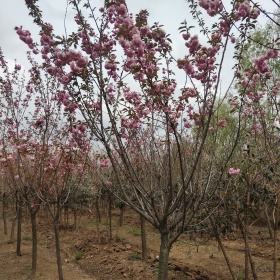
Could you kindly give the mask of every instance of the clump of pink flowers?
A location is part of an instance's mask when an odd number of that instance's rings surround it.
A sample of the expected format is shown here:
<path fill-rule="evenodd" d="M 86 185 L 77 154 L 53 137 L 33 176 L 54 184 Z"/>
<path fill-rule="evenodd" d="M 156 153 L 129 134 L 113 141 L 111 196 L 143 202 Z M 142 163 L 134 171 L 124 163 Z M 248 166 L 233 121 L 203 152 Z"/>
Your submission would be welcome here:
<path fill-rule="evenodd" d="M 229 175 L 231 176 L 238 175 L 240 173 L 240 169 L 230 168 L 228 172 Z"/>

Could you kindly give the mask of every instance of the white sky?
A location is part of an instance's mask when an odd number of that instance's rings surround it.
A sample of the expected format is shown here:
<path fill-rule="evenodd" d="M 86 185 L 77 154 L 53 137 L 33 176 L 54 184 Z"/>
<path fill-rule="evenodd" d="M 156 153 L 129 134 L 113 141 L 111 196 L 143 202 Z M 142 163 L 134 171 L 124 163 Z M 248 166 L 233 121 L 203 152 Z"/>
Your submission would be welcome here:
<path fill-rule="evenodd" d="M 39 30 L 33 22 L 32 18 L 28 16 L 28 11 L 24 4 L 25 0 L 0 0 L 1 4 L 0 15 L 0 45 L 6 58 L 9 62 L 15 59 L 24 66 L 27 62 L 25 54 L 29 49 L 18 37 L 14 29 L 15 26 L 22 26 L 26 29 L 30 30 L 33 36 L 38 34 Z M 179 33 L 178 28 L 181 22 L 186 19 L 193 26 L 192 18 L 188 12 L 189 8 L 186 0 L 127 0 L 128 7 L 133 14 L 137 13 L 141 9 L 146 9 L 150 12 L 149 23 L 159 22 L 164 25 L 164 28 L 168 34 L 171 34 L 171 38 L 173 42 L 174 58 L 184 57 L 186 49 Z M 64 17 L 67 4 L 67 0 L 41 0 L 37 2 L 43 12 L 43 20 L 52 23 L 58 34 L 64 33 Z M 270 0 L 259 0 L 258 2 L 266 9 L 271 12 L 276 9 L 276 5 Z M 68 27 L 68 31 L 71 30 L 73 14 L 71 7 L 68 10 L 66 23 Z M 232 68 L 233 62 L 229 55 L 226 62 L 227 75 L 222 79 L 230 81 L 228 69 Z M 104 0 L 92 0 L 92 3 L 96 2 L 97 7 L 102 4 Z M 230 0 L 222 1 L 226 4 L 230 3 Z M 265 23 L 264 18 L 262 17 L 260 22 Z"/>

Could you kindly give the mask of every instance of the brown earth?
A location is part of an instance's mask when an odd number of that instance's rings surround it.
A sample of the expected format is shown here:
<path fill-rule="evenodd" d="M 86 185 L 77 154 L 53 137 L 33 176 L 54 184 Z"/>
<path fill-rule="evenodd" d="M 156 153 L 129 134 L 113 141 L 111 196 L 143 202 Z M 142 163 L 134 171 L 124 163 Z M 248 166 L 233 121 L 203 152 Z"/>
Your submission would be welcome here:
<path fill-rule="evenodd" d="M 149 258 L 147 262 L 141 262 L 141 240 L 139 227 L 138 216 L 130 211 L 126 212 L 123 227 L 117 227 L 118 217 L 118 211 L 114 211 L 113 222 L 113 240 L 109 242 L 109 234 L 108 221 L 105 213 L 101 223 L 96 223 L 96 219 L 86 214 L 80 214 L 78 220 L 78 226 L 76 230 L 70 227 L 61 229 L 61 242 L 64 280 L 92 279 L 96 280 L 147 279 L 152 280 L 157 279 L 159 236 L 156 230 L 147 224 L 147 242 L 149 249 Z M 174 280 L 189 279 L 222 279 L 231 279 L 225 260 L 214 239 L 197 237 L 195 241 L 190 239 L 189 235 L 182 235 L 180 239 L 174 244 L 170 256 L 169 268 L 170 279 Z M 25 215 L 23 227 L 22 256 L 16 256 L 16 244 L 8 242 L 9 236 L 3 234 L 3 220 L 0 224 L 0 280 L 18 280 L 29 279 L 31 267 L 31 251 L 32 245 L 29 219 Z M 38 249 L 38 267 L 36 279 L 58 279 L 53 233 L 49 219 L 39 212 L 38 219 L 39 242 Z M 250 227 L 250 245 L 259 279 L 272 279 L 272 260 L 273 246 L 265 228 Z M 237 279 L 244 280 L 244 245 L 239 235 L 236 234 L 222 240 Z M 8 220 L 9 232 L 12 222 Z M 74 222 L 70 219 L 69 225 Z"/>

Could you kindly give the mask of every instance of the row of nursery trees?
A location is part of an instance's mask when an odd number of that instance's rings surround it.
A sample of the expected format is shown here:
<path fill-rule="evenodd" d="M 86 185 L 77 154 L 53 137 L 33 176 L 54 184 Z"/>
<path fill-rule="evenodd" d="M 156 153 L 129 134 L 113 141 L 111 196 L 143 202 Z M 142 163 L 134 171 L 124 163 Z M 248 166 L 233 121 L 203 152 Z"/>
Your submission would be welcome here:
<path fill-rule="evenodd" d="M 27 54 L 31 69 L 23 73 L 20 63 L 10 70 L 4 56 L 0 53 L 1 74 L 0 78 L 1 154 L 0 160 L 2 203 L 10 195 L 17 201 L 18 235 L 17 252 L 20 256 L 20 239 L 21 213 L 23 206 L 28 208 L 31 219 L 33 239 L 32 278 L 36 276 L 36 216 L 41 205 L 45 204 L 51 215 L 55 233 L 59 279 L 64 279 L 61 265 L 59 241 L 59 219 L 62 208 L 82 189 L 90 196 L 102 188 L 130 207 L 159 231 L 160 237 L 158 280 L 168 280 L 168 258 L 172 245 L 183 232 L 212 230 L 223 249 L 220 233 L 238 226 L 244 239 L 245 249 L 245 278 L 249 280 L 250 270 L 256 280 L 257 274 L 248 243 L 248 228 L 256 216 L 262 213 L 267 219 L 270 234 L 274 241 L 274 279 L 277 279 L 277 236 L 279 197 L 278 191 L 279 179 L 279 93 L 280 89 L 278 49 L 279 17 L 267 13 L 260 5 L 248 0 L 233 1 L 225 7 L 222 1 L 210 0 L 186 1 L 199 30 L 199 35 L 193 34 L 191 26 L 185 20 L 179 28 L 186 51 L 180 58 L 173 56 L 172 41 L 159 23 L 148 25 L 148 11 L 142 10 L 135 16 L 130 14 L 125 0 L 105 1 L 104 6 L 98 9 L 89 1 L 70 0 L 68 4 L 77 12 L 74 18 L 77 29 L 70 35 L 57 36 L 51 23 L 44 21 L 36 0 L 26 0 L 26 5 L 39 30 L 39 42 L 35 41 L 30 32 L 22 27 L 15 27 L 19 38 L 31 49 Z M 221 82 L 224 75 L 230 75 L 224 64 L 226 59 L 231 56 L 236 63 L 232 71 L 232 81 L 227 90 Z M 260 13 L 266 15 L 270 23 L 264 30 L 255 28 Z M 184 80 L 175 80 L 177 71 L 184 72 Z M 215 22 L 209 29 L 207 17 L 215 17 Z M 225 251 L 223 250 L 231 275 L 235 277 Z"/>

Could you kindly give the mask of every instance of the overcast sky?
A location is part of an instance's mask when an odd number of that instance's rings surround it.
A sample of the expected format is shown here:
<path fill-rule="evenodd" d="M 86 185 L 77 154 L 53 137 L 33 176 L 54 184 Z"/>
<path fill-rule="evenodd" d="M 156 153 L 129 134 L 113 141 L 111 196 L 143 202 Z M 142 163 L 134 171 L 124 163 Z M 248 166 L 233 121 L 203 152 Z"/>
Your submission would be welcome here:
<path fill-rule="evenodd" d="M 38 34 L 39 30 L 33 23 L 32 18 L 28 16 L 28 11 L 24 4 L 25 0 L 1 0 L 0 19 L 0 45 L 8 62 L 16 60 L 24 66 L 26 62 L 25 54 L 29 49 L 18 37 L 14 29 L 15 26 L 22 26 L 26 29 L 30 30 L 33 36 Z M 159 22 L 164 25 L 164 28 L 168 34 L 171 34 L 171 38 L 173 42 L 174 55 L 176 58 L 183 57 L 186 50 L 178 30 L 181 22 L 186 19 L 192 25 L 192 19 L 188 11 L 188 5 L 186 0 L 127 0 L 128 7 L 133 14 L 142 9 L 146 9 L 150 12 L 149 23 Z M 67 0 L 39 0 L 40 8 L 43 12 L 43 20 L 52 23 L 57 33 L 63 34 L 64 30 L 64 18 L 67 4 Z M 272 0 L 259 0 L 259 3 L 263 5 L 269 11 L 275 10 L 276 6 Z M 70 7 L 67 13 L 66 26 L 70 34 L 72 24 L 73 12 Z M 94 3 L 98 6 L 102 4 L 104 0 L 93 0 L 90 2 Z M 228 68 L 232 67 L 232 61 L 227 60 Z M 224 0 L 224 3 L 230 2 L 230 0 Z M 264 18 L 262 17 L 261 22 L 264 23 Z"/>

